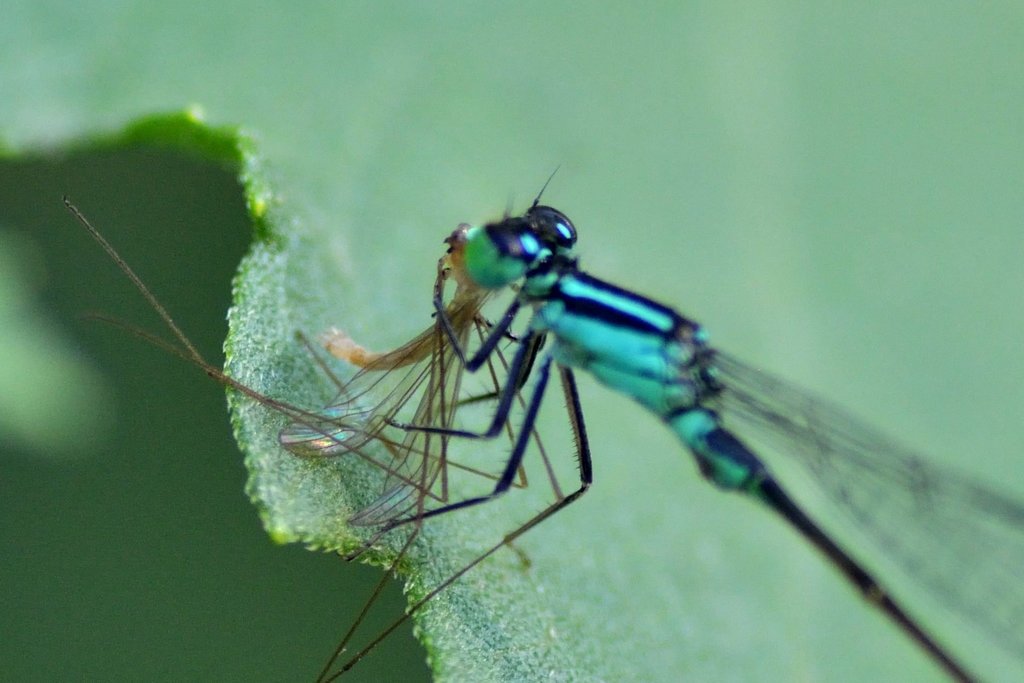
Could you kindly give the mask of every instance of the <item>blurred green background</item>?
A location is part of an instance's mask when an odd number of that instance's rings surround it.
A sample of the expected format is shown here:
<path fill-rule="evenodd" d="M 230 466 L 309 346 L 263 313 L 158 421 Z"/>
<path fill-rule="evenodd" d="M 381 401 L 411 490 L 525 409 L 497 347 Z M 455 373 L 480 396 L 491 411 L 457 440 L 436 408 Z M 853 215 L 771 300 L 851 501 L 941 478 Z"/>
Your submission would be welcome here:
<path fill-rule="evenodd" d="M 220 388 L 177 360 L 116 329 L 78 317 L 94 310 L 155 328 L 143 302 L 62 209 L 59 197 L 67 192 L 123 251 L 210 356 L 219 348 L 233 267 L 244 250 L 248 231 L 238 186 L 223 170 L 149 150 L 88 152 L 90 136 L 113 132 L 138 115 L 201 103 L 213 124 L 246 124 L 258 133 L 287 209 L 318 230 L 350 281 L 347 328 L 387 344 L 420 329 L 424 294 L 443 235 L 461 220 L 480 221 L 529 202 L 553 167 L 562 166 L 544 199 L 569 213 L 580 229 L 583 264 L 593 272 L 664 300 L 706 324 L 721 347 L 832 397 L 907 442 L 1024 498 L 1019 474 L 1024 368 L 1019 352 L 1024 243 L 1023 16 L 1014 2 L 971 7 L 907 1 L 880 8 L 691 3 L 599 7 L 575 3 L 357 4 L 309 9 L 241 2 L 156 4 L 12 2 L 0 27 L 0 208 L 4 326 L 3 414 L 22 406 L 17 420 L 2 421 L 0 586 L 3 673 L 11 678 L 308 680 L 363 598 L 376 572 L 267 540 L 242 492 L 241 457 L 231 443 Z M 592 669 L 609 677 L 812 680 L 936 679 L 936 671 L 779 524 L 707 488 L 681 450 L 653 419 L 591 383 L 583 383 L 584 406 L 592 426 L 597 484 L 585 499 L 526 541 L 534 566 L 568 565 L 579 592 L 557 590 L 596 634 L 615 643 Z M 1009 678 L 1019 667 L 940 610 L 930 612 L 939 631 L 991 679 Z M 356 669 L 367 681 L 412 676 L 385 669 L 407 656 L 380 652 Z M 618 607 L 594 620 L 584 609 L 590 590 L 606 591 Z M 413 646 L 407 658 L 426 676 Z"/>
<path fill-rule="evenodd" d="M 250 229 L 236 178 L 215 166 L 165 151 L 145 149 L 73 154 L 59 160 L 8 161 L 0 164 L 0 204 L 3 208 L 5 256 L 13 255 L 21 299 L 3 301 L 16 325 L 5 327 L 4 392 L 7 400 L 27 401 L 37 393 L 31 432 L 4 431 L 0 509 L 4 521 L 2 627 L 4 677 L 13 680 L 310 680 L 378 579 L 379 573 L 363 566 L 345 567 L 337 557 L 271 544 L 243 490 L 245 470 L 229 429 L 222 387 L 185 363 L 121 330 L 83 316 L 97 312 L 164 334 L 161 324 L 127 280 L 63 207 L 61 194 L 70 195 L 157 292 L 205 355 L 221 364 L 231 277 L 249 241 Z M 390 643 L 383 657 L 366 660 L 365 679 L 427 677 L 421 651 L 407 632 Z M 404 602 L 395 587 L 371 628 L 381 629 Z"/>

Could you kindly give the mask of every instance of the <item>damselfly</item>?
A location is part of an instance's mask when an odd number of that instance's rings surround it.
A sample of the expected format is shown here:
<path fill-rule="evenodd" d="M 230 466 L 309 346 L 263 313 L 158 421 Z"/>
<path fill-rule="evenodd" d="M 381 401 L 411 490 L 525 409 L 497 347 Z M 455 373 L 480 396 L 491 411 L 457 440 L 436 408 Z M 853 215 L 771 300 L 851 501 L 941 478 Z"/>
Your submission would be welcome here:
<path fill-rule="evenodd" d="M 701 474 L 722 490 L 745 493 L 776 512 L 821 552 L 860 593 L 957 680 L 974 680 L 964 665 L 895 600 L 860 562 L 845 551 L 797 504 L 756 453 L 789 454 L 812 475 L 814 481 L 896 560 L 932 589 L 937 598 L 981 625 L 995 640 L 1019 654 L 1024 652 L 1024 597 L 1017 578 L 1024 555 L 1024 506 L 929 463 L 828 403 L 714 349 L 702 327 L 668 307 L 584 273 L 571 253 L 556 253 L 548 247 L 553 235 L 575 236 L 575 228 L 565 215 L 549 207 L 534 206 L 522 217 L 512 217 L 468 231 L 464 260 L 468 277 L 479 287 L 497 289 L 512 285 L 519 292 L 485 342 L 467 361 L 469 371 L 481 366 L 524 305 L 534 309 L 521 345 L 510 366 L 509 376 L 520 377 L 538 338 L 550 340 L 548 350 L 536 363 L 536 379 L 520 434 L 528 433 L 542 399 L 552 365 L 571 379 L 573 367 L 588 371 L 603 384 L 630 396 L 661 419 L 693 454 Z M 438 508 L 428 515 L 481 503 L 503 494 L 522 458 L 522 437 L 508 458 L 505 472 L 489 495 Z M 490 439 L 504 428 L 516 386 L 506 385 L 489 429 L 483 433 L 447 431 L 448 435 Z M 459 337 L 449 329 L 449 340 L 457 346 Z"/>
<path fill-rule="evenodd" d="M 334 663 L 419 534 L 421 521 L 430 514 L 431 500 L 449 508 L 448 474 L 449 466 L 494 480 L 496 476 L 452 462 L 448 456 L 449 431 L 453 429 L 456 408 L 462 403 L 496 397 L 502 387 L 519 386 L 523 378 L 508 375 L 504 356 L 498 350 L 488 362 L 490 390 L 481 395 L 463 396 L 460 390 L 464 366 L 455 351 L 486 338 L 489 326 L 480 310 L 494 291 L 476 286 L 464 273 L 463 252 L 468 225 L 461 226 L 445 241 L 450 248 L 438 263 L 433 296 L 436 306 L 445 312 L 429 328 L 409 342 L 388 353 L 369 353 L 341 332 L 332 332 L 323 339 L 329 352 L 364 368 L 347 382 L 339 382 L 323 363 L 324 372 L 338 385 L 339 397 L 322 411 L 305 410 L 266 395 L 223 373 L 205 360 L 154 295 L 100 233 L 65 199 L 66 206 L 108 253 L 170 329 L 178 346 L 136 329 L 132 331 L 192 363 L 239 394 L 290 419 L 277 438 L 290 452 L 310 459 L 348 454 L 371 462 L 386 473 L 383 493 L 349 519 L 351 525 L 374 528 L 373 535 L 348 556 L 353 558 L 371 547 L 387 532 L 406 525 L 411 529 L 387 566 L 387 572 L 317 679 L 332 680 L 346 671 L 413 614 L 475 566 L 582 493 L 585 486 L 566 496 L 560 489 L 536 430 L 519 436 L 509 427 L 509 435 L 521 449 L 532 440 L 544 463 L 555 501 L 435 585 L 400 617 L 335 672 Z M 587 459 L 586 436 L 571 376 L 563 377 L 573 437 L 582 459 Z M 573 245 L 558 240 L 547 245 L 554 252 L 567 254 Z M 518 467 L 513 485 L 526 486 L 525 472 Z M 445 305 L 445 283 L 455 281 L 455 292 Z M 533 357 L 539 349 L 539 339 L 524 356 Z M 399 420 L 416 426 L 416 430 L 398 427 Z M 450 345 L 449 338 L 457 339 L 459 347 Z"/>

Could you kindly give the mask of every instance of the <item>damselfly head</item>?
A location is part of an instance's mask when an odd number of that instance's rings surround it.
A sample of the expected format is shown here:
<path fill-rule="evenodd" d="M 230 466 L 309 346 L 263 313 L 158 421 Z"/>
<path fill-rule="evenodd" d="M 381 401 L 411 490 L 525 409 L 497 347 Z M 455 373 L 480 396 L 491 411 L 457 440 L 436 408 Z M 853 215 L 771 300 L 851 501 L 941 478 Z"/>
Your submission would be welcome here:
<path fill-rule="evenodd" d="M 525 277 L 546 272 L 553 262 L 567 263 L 572 261 L 572 252 L 576 239 L 576 231 L 570 220 L 561 212 L 550 207 L 537 205 L 530 208 L 523 216 L 506 218 L 480 227 L 472 228 L 466 232 L 465 264 L 468 275 L 479 286 L 492 289 L 505 287 Z"/>

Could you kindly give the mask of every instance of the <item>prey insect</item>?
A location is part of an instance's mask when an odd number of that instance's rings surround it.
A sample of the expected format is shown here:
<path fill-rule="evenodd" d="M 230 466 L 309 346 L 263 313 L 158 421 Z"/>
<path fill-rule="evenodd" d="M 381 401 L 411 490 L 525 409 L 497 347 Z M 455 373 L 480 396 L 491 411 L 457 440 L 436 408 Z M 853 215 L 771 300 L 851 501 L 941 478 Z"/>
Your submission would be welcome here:
<path fill-rule="evenodd" d="M 586 487 L 568 495 L 562 493 L 536 430 L 518 434 L 511 428 L 508 435 L 517 443 L 535 442 L 552 486 L 555 501 L 439 583 L 378 636 L 335 670 L 335 665 L 390 576 L 394 574 L 419 533 L 423 520 L 439 508 L 458 506 L 449 501 L 448 474 L 451 467 L 494 478 L 483 471 L 454 462 L 447 451 L 459 404 L 489 400 L 510 384 L 519 387 L 528 372 L 528 363 L 514 376 L 509 376 L 502 354 L 496 353 L 489 369 L 492 390 L 483 396 L 463 396 L 460 390 L 463 366 L 449 339 L 456 338 L 463 347 L 486 337 L 489 327 L 480 310 L 493 292 L 476 286 L 465 277 L 462 259 L 467 226 L 461 226 L 448 239 L 449 250 L 439 262 L 433 297 L 445 312 L 426 331 L 392 352 L 375 354 L 366 351 L 339 332 L 332 333 L 325 339 L 329 352 L 364 368 L 347 382 L 336 381 L 340 397 L 324 410 L 304 410 L 249 388 L 206 361 L 139 277 L 73 205 L 65 198 L 67 208 L 113 259 L 171 331 L 177 343 L 172 345 L 146 332 L 132 330 L 141 337 L 189 361 L 232 390 L 286 417 L 290 423 L 279 432 L 279 443 L 294 454 L 307 458 L 320 458 L 351 454 L 368 461 L 384 472 L 384 493 L 351 517 L 351 524 L 374 530 L 370 538 L 348 557 L 358 556 L 391 531 L 401 527 L 410 530 L 378 586 L 317 679 L 330 681 L 345 673 L 393 631 L 464 574 L 577 497 Z M 570 425 L 581 459 L 589 463 L 585 429 L 578 408 L 575 386 L 568 376 L 564 385 L 569 404 Z M 453 280 L 456 291 L 445 305 L 445 283 Z M 516 485 L 525 486 L 525 471 L 517 469 Z M 540 343 L 534 342 L 527 356 L 537 354 Z M 408 429 L 404 423 L 426 429 Z"/>

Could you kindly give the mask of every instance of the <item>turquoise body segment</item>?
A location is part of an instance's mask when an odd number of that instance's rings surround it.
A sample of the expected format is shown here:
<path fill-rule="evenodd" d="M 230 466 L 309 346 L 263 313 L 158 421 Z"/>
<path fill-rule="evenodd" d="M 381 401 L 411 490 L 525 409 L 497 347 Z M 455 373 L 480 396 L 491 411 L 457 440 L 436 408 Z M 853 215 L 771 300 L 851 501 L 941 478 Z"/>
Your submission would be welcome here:
<path fill-rule="evenodd" d="M 722 489 L 752 491 L 768 471 L 751 451 L 722 429 L 715 414 L 699 405 L 700 396 L 710 396 L 714 391 L 705 381 L 695 361 L 704 338 L 697 325 L 663 306 L 588 276 L 571 272 L 558 279 L 537 307 L 531 326 L 534 330 L 549 332 L 554 338 L 552 354 L 562 364 L 588 371 L 606 386 L 630 396 L 663 419 L 695 457 L 702 474 Z"/>
<path fill-rule="evenodd" d="M 706 409 L 699 408 L 686 411 L 669 417 L 666 421 L 695 457 L 703 475 L 722 489 L 757 493 L 757 488 L 768 475 L 767 469 L 754 454 L 735 437 L 720 426 L 717 416 Z"/>
<path fill-rule="evenodd" d="M 604 384 L 633 398 L 662 418 L 694 405 L 698 391 L 687 371 L 695 356 L 699 344 L 692 333 L 696 326 L 668 309 L 582 274 L 567 274 L 554 281 L 544 294 L 543 304 L 538 306 L 530 327 L 539 332 L 550 333 L 553 338 L 552 354 L 561 364 L 589 371 Z"/>

